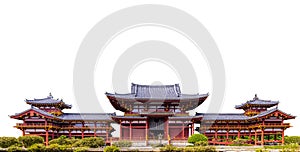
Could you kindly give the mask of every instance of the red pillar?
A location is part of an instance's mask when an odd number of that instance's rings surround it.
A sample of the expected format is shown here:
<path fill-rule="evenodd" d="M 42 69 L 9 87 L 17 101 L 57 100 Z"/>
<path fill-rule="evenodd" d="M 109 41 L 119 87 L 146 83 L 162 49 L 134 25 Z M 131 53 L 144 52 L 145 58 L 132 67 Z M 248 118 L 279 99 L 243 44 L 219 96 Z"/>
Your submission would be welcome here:
<path fill-rule="evenodd" d="M 192 136 L 194 133 L 194 122 L 192 122 Z"/>
<path fill-rule="evenodd" d="M 182 139 L 184 139 L 184 122 L 182 122 Z"/>
<path fill-rule="evenodd" d="M 82 140 L 84 137 L 84 128 L 83 130 L 84 126 L 84 122 L 82 122 L 82 127 L 81 134 Z"/>
<path fill-rule="evenodd" d="M 109 137 L 108 139 L 108 134 L 109 130 L 107 128 L 106 130 L 106 141 L 108 141 Z"/>
<path fill-rule="evenodd" d="M 226 142 L 230 141 L 228 140 L 229 136 L 229 129 L 227 129 L 226 136 Z"/>
<path fill-rule="evenodd" d="M 240 139 L 240 128 L 238 131 L 238 139 Z"/>
<path fill-rule="evenodd" d="M 165 121 L 165 137 L 163 138 L 168 139 L 169 133 L 169 125 L 168 118 L 166 118 Z"/>
<path fill-rule="evenodd" d="M 120 123 L 120 140 L 122 140 L 122 120 Z"/>
<path fill-rule="evenodd" d="M 146 120 L 145 131 L 145 137 L 146 143 L 147 145 L 148 137 L 148 126 L 149 128 L 148 124 L 148 120 Z"/>
<path fill-rule="evenodd" d="M 52 139 L 54 139 L 54 130 L 52 130 Z"/>
<path fill-rule="evenodd" d="M 46 146 L 48 146 L 48 135 L 49 137 L 48 133 L 48 129 L 46 129 L 46 138 L 45 136 L 46 140 Z"/>
<path fill-rule="evenodd" d="M 255 141 L 254 142 L 256 146 L 257 144 L 257 132 L 255 128 Z"/>
<path fill-rule="evenodd" d="M 96 127 L 96 122 L 94 122 L 94 137 L 96 137 L 96 129 L 97 125 Z"/>
<path fill-rule="evenodd" d="M 25 136 L 25 129 L 22 129 L 22 136 Z"/>
<path fill-rule="evenodd" d="M 132 121 L 130 121 L 130 126 L 129 130 L 130 138 L 130 142 L 132 139 Z"/>
<path fill-rule="evenodd" d="M 282 144 L 284 144 L 284 128 L 282 128 Z"/>
<path fill-rule="evenodd" d="M 71 130 L 69 130 L 69 138 L 71 138 Z"/>

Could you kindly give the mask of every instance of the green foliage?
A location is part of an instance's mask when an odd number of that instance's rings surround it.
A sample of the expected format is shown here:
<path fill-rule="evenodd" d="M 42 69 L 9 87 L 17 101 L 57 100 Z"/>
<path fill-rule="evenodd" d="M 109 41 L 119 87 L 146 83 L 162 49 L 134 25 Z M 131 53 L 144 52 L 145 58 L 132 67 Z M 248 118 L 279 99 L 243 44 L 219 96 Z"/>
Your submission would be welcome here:
<path fill-rule="evenodd" d="M 121 140 L 119 141 L 118 141 L 112 144 L 115 146 L 120 147 L 131 147 L 132 146 L 132 142 L 130 141 L 125 140 Z"/>
<path fill-rule="evenodd" d="M 54 139 L 50 141 L 49 140 L 49 145 L 55 144 L 62 145 L 71 145 L 79 140 L 80 139 L 76 139 L 74 138 L 70 139 L 63 135 L 58 138 Z"/>
<path fill-rule="evenodd" d="M 182 151 L 182 148 L 178 148 L 172 145 L 167 145 L 165 146 L 161 148 L 160 147 L 160 151 L 165 152 L 178 152 Z"/>
<path fill-rule="evenodd" d="M 88 152 L 89 150 L 89 148 L 87 147 L 79 147 L 75 149 L 74 152 Z"/>
<path fill-rule="evenodd" d="M 25 148 L 29 147 L 34 144 L 38 144 L 38 143 L 42 144 L 44 143 L 44 139 L 42 137 L 38 136 L 21 136 L 18 138 L 19 142 L 21 142 L 23 146 L 27 147 Z"/>
<path fill-rule="evenodd" d="M 208 145 L 208 141 L 199 141 L 194 144 L 196 146 L 207 146 Z"/>
<path fill-rule="evenodd" d="M 75 147 L 84 147 L 97 148 L 105 145 L 104 139 L 100 137 L 91 137 L 87 138 L 84 138 L 77 141 L 72 145 Z"/>
<path fill-rule="evenodd" d="M 13 145 L 15 145 L 19 142 L 18 141 L 15 137 L 0 137 L 0 147 L 5 148 L 9 147 Z"/>
<path fill-rule="evenodd" d="M 22 149 L 22 148 L 15 145 L 11 145 L 13 146 L 8 147 L 7 151 L 10 152 L 18 152 L 27 151 Z"/>
<path fill-rule="evenodd" d="M 27 150 L 31 152 L 45 152 L 46 150 L 46 148 L 44 144 L 34 144 L 30 146 Z"/>
<path fill-rule="evenodd" d="M 199 141 L 208 141 L 208 139 L 205 135 L 201 134 L 194 134 L 188 138 L 188 142 L 193 144 Z"/>
<path fill-rule="evenodd" d="M 113 146 L 108 146 L 104 148 L 104 152 L 120 152 L 120 151 L 119 147 Z"/>
<path fill-rule="evenodd" d="M 252 144 L 247 144 L 247 139 L 237 139 L 233 140 L 233 143 L 228 146 L 249 146 Z"/>
<path fill-rule="evenodd" d="M 63 152 L 61 151 L 66 152 L 72 152 L 73 151 L 71 146 L 70 145 L 66 145 L 52 144 L 53 145 L 48 145 L 50 146 L 46 147 L 46 151 L 49 152 Z"/>
<path fill-rule="evenodd" d="M 255 152 L 270 152 L 268 150 L 261 148 L 257 148 L 259 149 L 255 149 Z"/>
<path fill-rule="evenodd" d="M 285 141 L 285 145 L 286 144 L 296 143 L 300 145 L 300 136 L 285 136 L 284 141 Z"/>

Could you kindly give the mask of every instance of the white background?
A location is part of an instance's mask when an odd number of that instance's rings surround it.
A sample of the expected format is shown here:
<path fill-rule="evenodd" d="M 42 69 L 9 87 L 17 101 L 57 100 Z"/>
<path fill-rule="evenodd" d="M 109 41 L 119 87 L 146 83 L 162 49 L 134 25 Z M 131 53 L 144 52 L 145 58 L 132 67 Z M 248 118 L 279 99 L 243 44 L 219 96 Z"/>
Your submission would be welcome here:
<path fill-rule="evenodd" d="M 299 70 L 300 44 L 300 3 L 296 1 L 264 1 L 258 0 L 246 1 L 211 1 L 207 2 L 189 1 L 190 2 L 172 0 L 168 1 L 153 0 L 111 1 L 107 3 L 95 1 L 53 1 L 49 2 L 33 1 L 0 1 L 0 97 L 1 101 L 0 108 L 0 136 L 18 136 L 22 133 L 13 127 L 17 121 L 9 118 L 8 116 L 25 110 L 30 107 L 24 103 L 24 99 L 39 98 L 46 97 L 50 91 L 55 98 L 63 98 L 65 102 L 73 105 L 73 109 L 65 112 L 79 112 L 73 93 L 73 66 L 77 51 L 83 38 L 92 27 L 104 17 L 120 9 L 140 4 L 162 4 L 172 6 L 187 12 L 198 19 L 208 30 L 216 41 L 224 61 L 226 76 L 226 93 L 221 112 L 243 112 L 233 107 L 252 98 L 256 92 L 261 99 L 280 100 L 279 109 L 295 116 L 299 116 L 299 98 L 300 74 Z M 209 92 L 213 95 L 209 69 L 201 53 L 197 54 L 192 45 L 174 32 L 157 28 L 146 27 L 126 32 L 111 43 L 99 59 L 97 68 L 95 70 L 95 87 L 100 104 L 104 107 L 106 112 L 115 112 L 104 95 L 104 91 L 113 91 L 111 85 L 111 73 L 114 63 L 125 49 L 142 40 L 156 39 L 166 41 L 181 49 L 189 58 L 192 63 L 198 60 L 197 64 L 193 64 L 198 77 L 200 94 Z M 165 84 L 178 83 L 178 77 L 169 67 L 156 62 L 147 62 L 136 67 L 128 78 L 130 82 L 150 84 L 154 81 L 159 81 Z M 294 126 L 286 131 L 286 135 L 300 135 L 297 131 L 300 126 L 299 117 L 290 121 Z M 196 110 L 199 112 L 206 112 L 206 108 L 210 103 L 210 98 Z"/>

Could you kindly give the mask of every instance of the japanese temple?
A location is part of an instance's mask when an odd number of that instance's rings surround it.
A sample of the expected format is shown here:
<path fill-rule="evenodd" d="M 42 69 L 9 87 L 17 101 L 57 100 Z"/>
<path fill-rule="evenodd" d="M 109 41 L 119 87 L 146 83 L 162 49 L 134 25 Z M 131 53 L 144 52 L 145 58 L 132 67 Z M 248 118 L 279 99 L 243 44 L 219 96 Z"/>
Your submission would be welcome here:
<path fill-rule="evenodd" d="M 284 130 L 292 126 L 288 123 L 284 123 L 284 120 L 294 119 L 295 117 L 278 109 L 279 101 L 263 100 L 258 98 L 257 95 L 251 100 L 236 106 L 235 108 L 244 110 L 243 113 L 197 113 L 194 115 L 189 115 L 188 111 L 192 110 L 198 107 L 208 98 L 209 94 L 182 94 L 179 84 L 171 85 L 143 85 L 131 83 L 131 92 L 126 94 L 114 93 L 105 93 L 112 106 L 117 110 L 122 111 L 125 115 L 117 115 L 114 113 L 64 113 L 62 109 L 70 109 L 71 105 L 66 104 L 62 99 L 54 99 L 51 93 L 48 97 L 41 99 L 26 100 L 24 101 L 32 107 L 22 112 L 9 117 L 23 121 L 14 126 L 21 130 L 23 135 L 38 135 L 44 137 L 47 145 L 49 140 L 65 135 L 71 138 L 98 137 L 103 137 L 108 144 L 114 140 L 146 141 L 157 140 L 164 140 L 170 143 L 178 141 L 186 141 L 189 136 L 199 132 L 207 136 L 210 144 L 217 145 L 227 145 L 232 143 L 232 141 L 238 138 L 247 139 L 248 144 L 259 145 L 263 145 L 269 143 L 275 143 L 280 144 L 284 143 Z M 111 123 L 117 123 L 120 127 L 120 132 L 119 137 L 112 137 L 112 132 L 116 130 L 112 127 Z"/>
<path fill-rule="evenodd" d="M 49 140 L 60 137 L 62 134 L 70 138 L 75 137 L 75 138 L 94 137 L 103 137 L 108 142 L 109 137 L 112 137 L 111 133 L 116 130 L 110 125 L 114 121 L 110 118 L 116 114 L 114 113 L 63 113 L 62 109 L 69 109 L 73 106 L 67 104 L 61 99 L 54 99 L 50 92 L 50 94 L 48 97 L 40 99 L 35 99 L 31 100 L 25 99 L 25 102 L 32 107 L 24 111 L 11 116 L 10 117 L 15 119 L 22 120 L 22 123 L 17 123 L 15 127 L 21 130 L 23 136 L 28 135 L 38 135 L 44 137 L 46 146 Z"/>

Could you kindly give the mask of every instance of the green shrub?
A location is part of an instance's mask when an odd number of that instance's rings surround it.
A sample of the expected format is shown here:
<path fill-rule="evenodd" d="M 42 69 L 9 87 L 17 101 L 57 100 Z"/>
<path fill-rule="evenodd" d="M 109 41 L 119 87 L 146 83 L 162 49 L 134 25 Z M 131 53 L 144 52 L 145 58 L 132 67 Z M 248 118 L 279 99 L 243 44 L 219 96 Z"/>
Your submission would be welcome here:
<path fill-rule="evenodd" d="M 194 144 L 196 146 L 207 146 L 208 145 L 208 141 L 199 141 Z"/>
<path fill-rule="evenodd" d="M 300 145 L 300 136 L 285 136 L 284 141 L 285 141 L 285 145 L 286 144 L 296 143 Z"/>
<path fill-rule="evenodd" d="M 48 152 L 63 152 L 61 151 L 66 152 L 72 152 L 73 151 L 71 146 L 69 145 L 62 145 L 56 144 L 52 144 L 48 146 L 47 145 L 46 150 Z"/>
<path fill-rule="evenodd" d="M 7 151 L 10 152 L 20 152 L 27 151 L 22 149 L 22 148 L 15 145 L 11 145 L 13 146 L 8 147 Z"/>
<path fill-rule="evenodd" d="M 18 141 L 22 143 L 23 146 L 27 148 L 28 147 L 29 147 L 34 144 L 40 144 L 38 143 L 42 144 L 44 143 L 44 139 L 42 137 L 38 136 L 20 136 L 18 139 Z"/>
<path fill-rule="evenodd" d="M 119 147 L 113 146 L 108 146 L 104 148 L 104 152 L 120 152 L 120 151 Z"/>
<path fill-rule="evenodd" d="M 115 146 L 120 147 L 131 147 L 132 146 L 132 142 L 130 141 L 124 140 L 119 141 L 112 144 Z"/>
<path fill-rule="evenodd" d="M 237 139 L 233 140 L 233 143 L 228 146 L 249 146 L 252 144 L 247 144 L 247 139 Z"/>
<path fill-rule="evenodd" d="M 181 150 L 181 151 L 188 152 L 216 152 L 216 148 L 211 146 L 201 146 L 199 147 L 185 147 L 182 149 Z"/>
<path fill-rule="evenodd" d="M 167 145 L 165 146 L 161 148 L 160 147 L 160 151 L 167 152 L 180 152 L 183 150 L 180 148 L 178 148 L 172 145 Z"/>
<path fill-rule="evenodd" d="M 261 148 L 257 148 L 259 149 L 255 149 L 255 152 L 270 152 L 268 150 Z"/>
<path fill-rule="evenodd" d="M 88 152 L 89 150 L 89 148 L 87 147 L 79 147 L 75 149 L 74 152 Z"/>
<path fill-rule="evenodd" d="M 13 145 L 15 145 L 19 142 L 18 141 L 15 137 L 0 137 L 0 147 L 5 148 L 9 147 Z"/>
<path fill-rule="evenodd" d="M 49 145 L 53 144 L 64 145 L 71 145 L 80 139 L 76 139 L 74 138 L 70 139 L 63 135 L 58 138 L 54 139 L 50 141 L 49 140 Z"/>
<path fill-rule="evenodd" d="M 105 145 L 104 139 L 100 137 L 87 137 L 89 138 L 84 138 L 77 141 L 72 145 L 75 147 L 84 147 L 97 148 Z"/>
<path fill-rule="evenodd" d="M 194 134 L 188 138 L 188 142 L 193 144 L 199 141 L 208 141 L 208 139 L 205 135 L 201 134 Z"/>
<path fill-rule="evenodd" d="M 46 148 L 44 144 L 34 144 L 30 146 L 27 150 L 31 152 L 45 152 L 46 150 Z"/>

